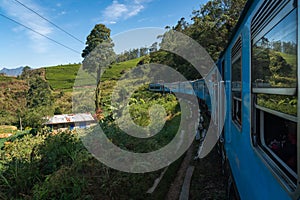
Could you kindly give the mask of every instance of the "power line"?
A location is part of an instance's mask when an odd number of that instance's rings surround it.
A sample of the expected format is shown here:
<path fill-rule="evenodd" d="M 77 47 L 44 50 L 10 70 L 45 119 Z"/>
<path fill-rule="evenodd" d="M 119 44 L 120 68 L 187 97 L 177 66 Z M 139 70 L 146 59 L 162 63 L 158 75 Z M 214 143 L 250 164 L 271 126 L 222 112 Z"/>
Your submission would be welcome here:
<path fill-rule="evenodd" d="M 71 37 L 76 40 L 83 44 L 84 44 L 84 42 L 77 38 L 77 37 L 66 31 L 62 28 L 57 25 L 46 18 L 44 17 L 40 14 L 34 10 L 27 6 L 23 3 L 18 0 L 14 0 L 18 3 L 24 7 L 37 15 L 57 28 Z"/>
<path fill-rule="evenodd" d="M 0 16 L 1 16 L 19 25 L 24 27 L 29 30 L 43 37 L 44 37 L 53 42 L 70 50 L 76 53 L 81 54 L 80 52 L 76 50 L 61 43 L 41 33 L 21 23 L 1 13 L 0 12 Z"/>

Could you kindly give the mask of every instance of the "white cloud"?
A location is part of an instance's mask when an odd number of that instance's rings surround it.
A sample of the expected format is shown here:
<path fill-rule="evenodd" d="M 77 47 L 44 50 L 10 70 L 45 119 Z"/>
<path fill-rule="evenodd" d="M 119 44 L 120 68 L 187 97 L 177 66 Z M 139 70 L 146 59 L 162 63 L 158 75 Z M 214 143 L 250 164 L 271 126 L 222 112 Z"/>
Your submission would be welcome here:
<path fill-rule="evenodd" d="M 49 37 L 49 36 L 52 32 L 52 27 L 51 29 L 50 24 L 35 14 L 14 1 L 6 0 L 0 0 L 0 7 L 6 12 L 8 16 L 12 18 L 26 26 L 44 35 Z M 31 47 L 37 52 L 40 53 L 46 52 L 47 50 L 48 43 L 47 39 L 36 33 L 24 28 L 20 28 L 20 26 L 17 27 L 12 30 L 15 31 L 20 32 L 22 31 L 26 31 L 26 35 L 28 36 L 32 43 Z M 23 0 L 22 3 L 46 17 L 44 11 L 43 13 L 43 8 L 29 0 Z"/>
<path fill-rule="evenodd" d="M 125 19 L 125 20 L 129 18 L 137 15 L 145 8 L 144 4 L 151 1 L 152 0 L 141 0 L 125 1 L 124 3 L 120 3 L 116 0 L 112 2 L 112 4 L 107 7 L 106 8 L 103 13 L 102 16 L 103 23 L 110 24 L 114 24 L 118 22 L 120 20 Z"/>
<path fill-rule="evenodd" d="M 136 15 L 144 9 L 144 6 L 142 5 L 137 5 L 132 7 L 133 9 L 128 13 L 128 17 L 135 16 Z"/>

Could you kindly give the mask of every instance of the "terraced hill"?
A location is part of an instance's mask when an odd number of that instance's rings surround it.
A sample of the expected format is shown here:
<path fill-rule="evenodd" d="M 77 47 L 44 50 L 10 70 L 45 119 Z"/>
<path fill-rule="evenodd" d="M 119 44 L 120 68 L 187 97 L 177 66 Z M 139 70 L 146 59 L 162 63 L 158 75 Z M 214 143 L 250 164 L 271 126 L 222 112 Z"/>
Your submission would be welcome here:
<path fill-rule="evenodd" d="M 40 76 L 49 82 L 51 88 L 53 93 L 55 102 L 54 105 L 57 110 L 62 113 L 72 113 L 72 93 L 75 79 L 80 68 L 81 64 L 69 64 L 67 65 L 62 65 L 46 67 L 39 69 L 34 69 L 29 73 L 28 78 L 36 75 Z M 14 125 L 18 126 L 19 124 L 18 112 L 22 110 L 26 105 L 26 94 L 29 88 L 28 84 L 28 80 L 22 80 L 18 78 L 1 75 L 0 78 L 0 125 Z M 105 71 L 103 75 L 101 80 L 105 82 L 109 89 L 113 85 L 112 83 L 122 76 L 122 74 L 134 67 L 139 62 L 141 58 L 128 61 L 114 64 Z M 90 82 L 85 83 L 88 85 L 94 84 L 94 80 L 90 80 Z M 84 77 L 84 71 L 80 78 Z M 86 72 L 87 78 L 89 76 Z"/>

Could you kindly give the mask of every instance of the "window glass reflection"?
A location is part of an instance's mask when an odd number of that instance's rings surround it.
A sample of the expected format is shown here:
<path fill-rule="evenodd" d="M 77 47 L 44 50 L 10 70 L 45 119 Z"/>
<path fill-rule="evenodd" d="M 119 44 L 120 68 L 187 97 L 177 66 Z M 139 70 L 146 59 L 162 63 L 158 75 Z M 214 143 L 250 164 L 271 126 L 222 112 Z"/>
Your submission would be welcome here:
<path fill-rule="evenodd" d="M 273 110 L 287 114 L 295 116 L 297 116 L 297 97 L 295 96 L 278 95 L 262 94 L 258 94 L 257 97 L 257 104 L 260 106 L 265 107 L 269 109 Z"/>
<path fill-rule="evenodd" d="M 296 10 L 294 10 L 263 37 L 253 45 L 252 50 L 252 66 L 253 68 L 252 73 L 252 81 L 253 87 L 296 87 L 297 79 L 297 31 Z"/>

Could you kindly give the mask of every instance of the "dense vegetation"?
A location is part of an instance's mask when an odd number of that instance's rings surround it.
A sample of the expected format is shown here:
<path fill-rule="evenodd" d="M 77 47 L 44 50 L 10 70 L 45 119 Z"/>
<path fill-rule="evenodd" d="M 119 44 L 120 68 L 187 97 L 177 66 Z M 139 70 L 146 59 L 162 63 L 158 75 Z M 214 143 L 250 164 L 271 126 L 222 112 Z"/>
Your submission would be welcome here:
<path fill-rule="evenodd" d="M 51 134 L 47 129 L 43 129 L 37 135 L 27 134 L 9 141 L 5 145 L 1 160 L 2 160 L 0 182 L 0 196 L 4 198 L 22 198 L 45 199 L 128 199 L 132 197 L 139 197 L 147 199 L 156 199 L 156 197 L 145 192 L 152 186 L 155 179 L 159 176 L 161 171 L 143 174 L 129 174 L 110 169 L 93 158 L 84 147 L 75 132 L 61 132 L 57 134 Z M 137 139 L 127 136 L 109 119 L 103 120 L 101 124 L 110 139 L 119 146 L 125 149 L 140 152 L 148 152 L 163 146 L 172 138 L 178 127 L 180 117 L 177 102 L 173 95 L 167 95 L 157 94 L 154 96 L 146 90 L 141 89 L 141 93 L 136 93 L 134 97 L 137 101 L 131 105 L 133 116 L 138 124 L 146 125 L 149 118 L 138 114 L 147 112 L 147 108 L 155 103 L 159 103 L 166 108 L 170 121 L 168 122 L 161 134 L 144 143 Z M 167 193 L 164 190 L 161 195 Z M 139 106 L 142 102 L 143 106 Z"/>
<path fill-rule="evenodd" d="M 174 30 L 185 34 L 193 39 L 199 43 L 208 53 L 215 62 L 219 57 L 221 52 L 225 49 L 240 15 L 247 0 L 210 0 L 205 4 L 201 6 L 200 10 L 194 10 L 191 17 L 192 23 L 189 24 L 184 18 L 181 18 L 175 26 L 171 27 L 167 26 L 166 29 L 169 30 Z M 170 66 L 174 68 L 190 80 L 201 78 L 201 75 L 186 61 L 182 58 L 169 52 L 159 51 L 151 54 L 151 62 L 156 62 Z"/>
<path fill-rule="evenodd" d="M 4 89 L 0 89 L 0 125 L 17 125 L 19 121 L 18 110 L 20 110 L 26 106 L 26 92 L 29 88 L 27 82 L 22 80 L 18 80 L 14 77 L 10 77 L 0 76 L 0 87 Z"/>
<path fill-rule="evenodd" d="M 74 84 L 74 81 L 77 75 L 78 69 L 79 71 L 80 64 L 74 64 L 70 65 L 64 65 L 49 67 L 45 68 L 46 72 L 46 79 L 49 83 L 51 88 L 54 90 L 71 90 Z"/>
<path fill-rule="evenodd" d="M 108 168 L 97 160 L 85 149 L 76 132 L 61 132 L 54 134 L 45 129 L 36 132 L 19 132 L 13 136 L 2 141 L 1 147 L 0 182 L 0 197 L 4 199 L 17 199 L 21 198 L 34 199 L 127 199 L 134 197 L 140 197 L 146 199 L 162 199 L 165 195 L 179 165 L 180 159 L 169 167 L 166 178 L 160 184 L 153 194 L 145 193 L 153 184 L 155 179 L 160 176 L 161 170 L 152 173 L 140 174 L 128 174 Z M 117 127 L 109 116 L 111 112 L 110 95 L 117 80 L 127 71 L 136 66 L 140 59 L 136 59 L 125 62 L 114 64 L 107 68 L 102 77 L 101 100 L 102 111 L 100 114 L 104 116 L 101 125 L 110 139 L 117 145 L 127 150 L 138 152 L 147 152 L 155 150 L 163 146 L 171 140 L 176 132 L 180 121 L 180 113 L 176 98 L 172 95 L 154 94 L 148 91 L 146 85 L 142 87 L 131 97 L 130 110 L 135 122 L 143 126 L 149 124 L 148 108 L 155 104 L 159 104 L 165 107 L 168 117 L 168 121 L 162 132 L 146 142 L 127 136 Z M 45 73 L 46 80 L 39 76 L 23 82 L 29 84 L 25 98 L 28 108 L 41 106 L 50 100 L 56 99 L 52 108 L 61 104 L 66 95 L 71 95 L 70 88 L 75 80 L 74 70 L 76 65 L 66 65 L 46 68 Z M 63 74 L 69 79 L 65 83 L 59 74 Z M 51 95 L 44 96 L 46 91 Z M 42 86 L 37 89 L 37 85 Z M 40 100 L 37 96 L 42 97 Z"/>

